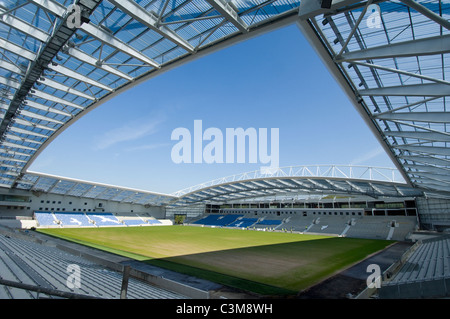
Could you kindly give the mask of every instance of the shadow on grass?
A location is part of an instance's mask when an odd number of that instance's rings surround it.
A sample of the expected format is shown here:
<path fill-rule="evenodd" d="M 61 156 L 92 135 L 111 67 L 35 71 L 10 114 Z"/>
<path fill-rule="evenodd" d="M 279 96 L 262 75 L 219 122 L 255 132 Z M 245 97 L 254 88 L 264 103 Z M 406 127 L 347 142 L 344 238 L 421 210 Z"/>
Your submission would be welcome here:
<path fill-rule="evenodd" d="M 393 242 L 392 241 L 346 238 L 328 238 L 240 248 L 163 258 L 148 259 L 143 262 L 180 273 L 208 280 L 213 282 L 263 295 L 282 296 L 296 295 L 300 291 L 305 289 L 383 249 Z"/>

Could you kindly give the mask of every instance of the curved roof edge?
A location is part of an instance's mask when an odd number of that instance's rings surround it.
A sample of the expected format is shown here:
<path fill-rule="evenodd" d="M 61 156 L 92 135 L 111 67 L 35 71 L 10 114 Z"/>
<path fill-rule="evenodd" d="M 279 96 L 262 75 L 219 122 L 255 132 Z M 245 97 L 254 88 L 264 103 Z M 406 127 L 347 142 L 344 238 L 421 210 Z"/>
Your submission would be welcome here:
<path fill-rule="evenodd" d="M 171 194 L 167 194 L 70 178 L 35 172 L 26 172 L 17 183 L 16 189 L 33 192 L 53 194 L 144 205 L 175 207 L 191 205 L 201 203 L 220 203 L 230 201 L 262 198 L 270 196 L 309 194 L 349 194 L 369 196 L 373 198 L 386 197 L 421 197 L 426 195 L 423 191 L 409 186 L 404 182 L 396 169 L 390 168 L 353 165 L 305 165 L 279 168 L 271 172 L 253 171 L 221 178 L 187 188 Z"/>
<path fill-rule="evenodd" d="M 280 168 L 271 173 L 256 171 L 234 175 L 194 186 L 175 193 L 180 198 L 169 206 L 187 206 L 202 203 L 213 203 L 218 204 L 230 201 L 277 196 L 294 196 L 298 194 L 351 194 L 368 196 L 373 198 L 388 197 L 420 197 L 425 195 L 423 191 L 409 186 L 400 178 L 398 170 L 390 168 L 343 165 L 312 165 L 307 166 L 295 166 Z"/>

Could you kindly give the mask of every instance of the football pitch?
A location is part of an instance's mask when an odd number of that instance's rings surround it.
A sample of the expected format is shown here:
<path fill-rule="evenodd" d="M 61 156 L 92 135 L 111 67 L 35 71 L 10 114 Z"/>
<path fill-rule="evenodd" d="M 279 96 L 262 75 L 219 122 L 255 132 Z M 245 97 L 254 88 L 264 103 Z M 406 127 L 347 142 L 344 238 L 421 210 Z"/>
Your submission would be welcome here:
<path fill-rule="evenodd" d="M 184 226 L 159 226 L 157 227 L 119 227 L 39 229 L 40 232 L 152 264 L 164 268 L 206 279 L 229 286 L 265 295 L 292 295 L 313 285 L 347 267 L 388 246 L 393 241 L 334 237 L 278 232 L 269 232 L 233 229 Z"/>

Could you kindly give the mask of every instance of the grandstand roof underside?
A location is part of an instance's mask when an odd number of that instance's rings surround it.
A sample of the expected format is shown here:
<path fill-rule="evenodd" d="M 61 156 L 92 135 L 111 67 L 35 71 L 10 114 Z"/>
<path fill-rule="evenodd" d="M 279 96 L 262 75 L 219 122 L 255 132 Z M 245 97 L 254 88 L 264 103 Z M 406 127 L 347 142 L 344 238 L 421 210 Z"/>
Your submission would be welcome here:
<path fill-rule="evenodd" d="M 134 204 L 172 207 L 193 205 L 201 203 L 224 203 L 239 200 L 258 200 L 265 201 L 275 197 L 297 197 L 301 195 L 337 195 L 341 194 L 362 196 L 374 198 L 412 198 L 424 195 L 422 191 L 405 184 L 401 177 L 396 169 L 359 166 L 319 165 L 315 166 L 297 166 L 280 168 L 272 172 L 253 171 L 225 177 L 190 187 L 170 195 L 80 180 L 33 172 L 27 172 L 24 176 L 21 184 L 16 188 L 39 194 L 44 193 Z"/>
<path fill-rule="evenodd" d="M 35 190 L 44 184 L 44 175 L 27 172 L 28 167 L 44 148 L 65 129 L 88 112 L 127 89 L 173 68 L 226 46 L 276 28 L 295 23 L 312 45 L 393 161 L 409 188 L 443 197 L 450 197 L 450 134 L 449 130 L 450 114 L 445 104 L 450 91 L 449 73 L 450 57 L 450 0 L 424 1 L 333 0 L 330 8 L 323 8 L 329 1 L 313 0 L 157 0 L 153 1 L 111 0 L 80 0 L 75 2 L 81 8 L 84 23 L 78 28 L 69 28 L 67 21 L 71 15 L 67 10 L 73 0 L 5 0 L 0 2 L 0 188 Z M 320 192 L 324 183 L 346 190 L 349 184 L 338 180 L 301 180 L 307 189 L 315 188 Z M 378 5 L 382 16 L 374 25 L 367 24 L 371 5 Z M 279 179 L 279 185 L 299 182 L 299 178 Z M 272 178 L 262 182 L 270 191 Z M 62 185 L 52 184 L 50 192 Z M 236 183 L 233 187 L 250 187 Z M 375 190 L 384 186 L 373 184 Z M 160 203 L 149 199 L 148 203 Z M 205 191 L 198 197 L 207 196 Z"/>
<path fill-rule="evenodd" d="M 394 169 L 356 166 L 317 165 L 319 166 L 300 166 L 280 168 L 275 172 L 267 173 L 257 171 L 234 175 L 194 186 L 175 193 L 179 198 L 175 201 L 171 202 L 169 206 L 183 206 L 201 203 L 218 204 L 245 200 L 264 201 L 274 198 L 296 199 L 300 195 L 351 195 L 375 198 L 406 197 L 411 198 L 423 196 L 423 192 L 404 183 L 399 181 L 398 171 Z"/>

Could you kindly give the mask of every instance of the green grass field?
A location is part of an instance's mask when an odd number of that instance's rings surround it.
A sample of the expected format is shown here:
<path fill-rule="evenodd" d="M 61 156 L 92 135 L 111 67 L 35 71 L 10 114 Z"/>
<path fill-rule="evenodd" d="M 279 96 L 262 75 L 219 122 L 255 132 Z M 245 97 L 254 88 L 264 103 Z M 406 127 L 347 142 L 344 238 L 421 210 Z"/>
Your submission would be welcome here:
<path fill-rule="evenodd" d="M 180 226 L 161 226 L 159 227 L 120 227 L 43 229 L 38 230 L 47 234 L 125 256 L 161 267 L 207 279 L 216 282 L 266 295 L 287 295 L 296 293 L 363 259 L 369 255 L 382 249 L 389 245 L 392 241 L 332 237 L 312 235 L 216 228 Z"/>

